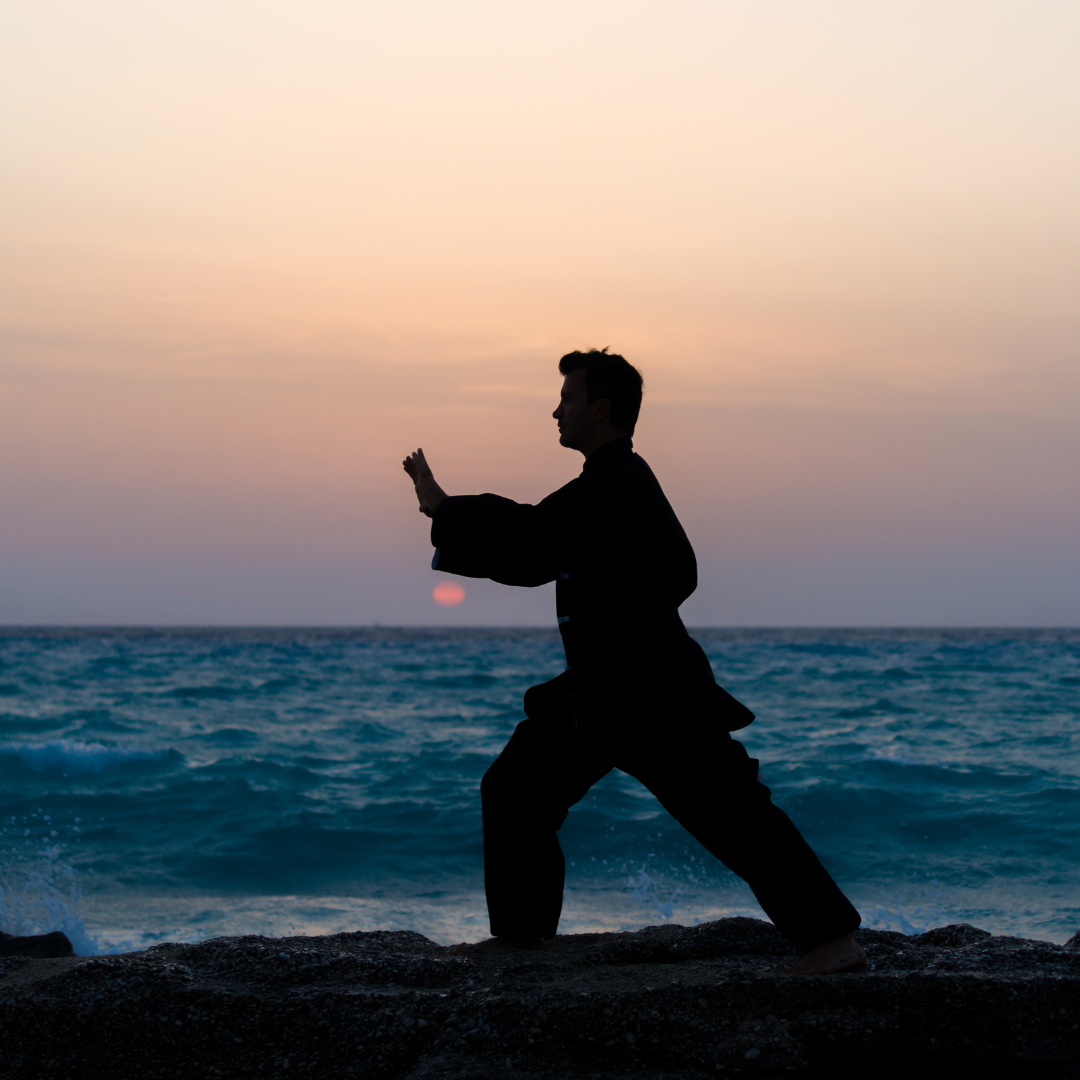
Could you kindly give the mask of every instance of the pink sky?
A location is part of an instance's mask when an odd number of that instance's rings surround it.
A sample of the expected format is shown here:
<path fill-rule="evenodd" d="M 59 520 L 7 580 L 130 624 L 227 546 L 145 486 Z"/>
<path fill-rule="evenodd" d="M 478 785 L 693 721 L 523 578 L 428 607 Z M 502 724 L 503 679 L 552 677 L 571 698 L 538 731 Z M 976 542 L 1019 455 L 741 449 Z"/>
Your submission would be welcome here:
<path fill-rule="evenodd" d="M 476 3 L 43 3 L 0 17 L 0 622 L 445 624 L 550 622 L 550 595 L 468 582 L 461 606 L 436 606 L 426 532 L 398 463 L 423 444 L 446 488 L 536 499 L 577 473 L 580 458 L 557 447 L 553 420 L 561 352 L 607 344 L 643 368 L 648 388 L 637 444 L 659 475 L 697 548 L 703 585 L 683 610 L 693 625 L 1080 624 L 1080 269 L 1079 10 L 1064 3 Z"/>

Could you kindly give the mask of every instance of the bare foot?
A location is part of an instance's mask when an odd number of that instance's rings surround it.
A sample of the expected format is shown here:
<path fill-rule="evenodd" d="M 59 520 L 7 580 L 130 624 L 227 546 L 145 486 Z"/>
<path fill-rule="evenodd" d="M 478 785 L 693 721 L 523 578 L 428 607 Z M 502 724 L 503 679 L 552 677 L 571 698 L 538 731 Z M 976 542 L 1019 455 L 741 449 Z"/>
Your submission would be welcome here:
<path fill-rule="evenodd" d="M 800 961 L 786 969 L 785 973 L 800 975 L 832 974 L 861 967 L 866 963 L 866 954 L 850 933 L 822 944 L 809 951 Z"/>
<path fill-rule="evenodd" d="M 476 943 L 463 943 L 450 947 L 449 951 L 454 954 L 475 955 L 491 954 L 507 950 L 535 950 L 540 948 L 542 943 L 540 940 L 528 940 L 493 937 Z"/>

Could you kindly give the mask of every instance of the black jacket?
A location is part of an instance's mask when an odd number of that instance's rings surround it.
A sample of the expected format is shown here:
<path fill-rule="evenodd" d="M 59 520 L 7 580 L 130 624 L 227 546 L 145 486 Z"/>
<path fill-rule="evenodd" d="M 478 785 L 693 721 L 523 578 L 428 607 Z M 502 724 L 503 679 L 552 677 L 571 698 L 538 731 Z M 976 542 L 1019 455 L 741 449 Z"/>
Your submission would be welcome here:
<path fill-rule="evenodd" d="M 654 712 L 657 707 L 680 707 L 719 721 L 730 730 L 747 725 L 754 715 L 717 686 L 704 651 L 689 637 L 677 610 L 697 586 L 696 560 L 690 542 L 651 470 L 626 436 L 603 445 L 586 460 L 581 475 L 533 506 L 490 494 L 445 497 L 432 519 L 433 568 L 458 575 L 489 578 L 503 584 L 533 587 L 555 580 L 557 617 L 573 685 L 589 712 L 600 714 Z"/>

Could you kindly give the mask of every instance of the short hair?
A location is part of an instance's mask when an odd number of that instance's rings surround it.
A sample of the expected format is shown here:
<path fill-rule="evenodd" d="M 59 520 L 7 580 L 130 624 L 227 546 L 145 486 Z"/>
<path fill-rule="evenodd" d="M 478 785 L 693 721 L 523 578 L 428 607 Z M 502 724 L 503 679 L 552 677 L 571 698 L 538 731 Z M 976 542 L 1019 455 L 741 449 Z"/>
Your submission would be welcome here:
<path fill-rule="evenodd" d="M 598 400 L 607 399 L 611 406 L 611 418 L 613 426 L 632 435 L 639 415 L 643 392 L 643 379 L 640 373 L 619 354 L 609 354 L 606 347 L 601 350 L 593 349 L 568 353 L 559 360 L 559 372 L 565 376 L 573 371 L 583 369 L 586 377 L 587 403 L 591 404 Z"/>

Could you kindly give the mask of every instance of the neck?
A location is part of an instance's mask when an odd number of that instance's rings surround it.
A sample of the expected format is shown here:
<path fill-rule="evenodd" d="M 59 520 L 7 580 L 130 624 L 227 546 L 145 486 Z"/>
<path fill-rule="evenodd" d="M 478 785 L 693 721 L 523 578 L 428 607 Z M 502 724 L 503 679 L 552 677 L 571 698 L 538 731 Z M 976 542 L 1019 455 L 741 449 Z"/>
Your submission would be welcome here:
<path fill-rule="evenodd" d="M 618 439 L 627 437 L 628 433 L 614 430 L 609 430 L 606 432 L 597 434 L 590 442 L 587 446 L 576 447 L 583 454 L 586 460 L 594 453 L 603 446 Z"/>

